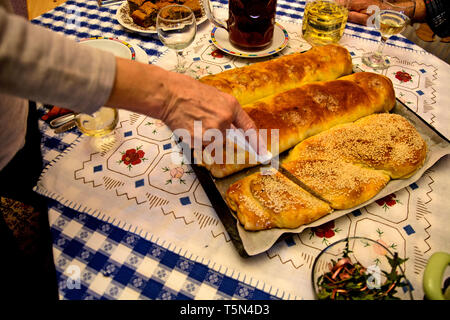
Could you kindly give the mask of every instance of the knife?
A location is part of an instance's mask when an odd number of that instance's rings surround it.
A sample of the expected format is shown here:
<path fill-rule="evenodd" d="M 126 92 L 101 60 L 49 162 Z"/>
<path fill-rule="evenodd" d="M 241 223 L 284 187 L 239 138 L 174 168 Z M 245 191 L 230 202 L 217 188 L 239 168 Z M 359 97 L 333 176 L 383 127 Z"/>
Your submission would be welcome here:
<path fill-rule="evenodd" d="M 238 138 L 234 140 L 238 146 L 244 150 L 247 150 L 251 155 L 255 157 L 259 163 L 263 165 L 260 169 L 261 174 L 266 175 L 271 173 L 270 167 L 277 170 L 287 178 L 314 196 L 323 201 L 327 203 L 331 203 L 318 194 L 285 168 L 282 165 L 279 160 L 279 156 L 274 156 L 271 152 L 267 151 L 266 154 L 261 155 L 256 153 L 256 152 L 252 147 L 246 140 L 244 135 L 238 130 L 236 130 L 235 135 Z"/>
<path fill-rule="evenodd" d="M 112 5 L 114 4 L 121 3 L 125 0 L 97 0 L 98 4 L 99 7 L 104 6 Z"/>
<path fill-rule="evenodd" d="M 54 128 L 54 133 L 58 134 L 69 130 L 75 127 L 76 126 L 76 122 L 74 119 L 61 125 L 55 129 Z"/>
<path fill-rule="evenodd" d="M 49 124 L 52 129 L 55 129 L 73 120 L 75 120 L 75 118 L 77 114 L 75 113 L 69 113 L 64 115 L 63 115 L 56 118 L 51 121 L 50 122 Z"/>

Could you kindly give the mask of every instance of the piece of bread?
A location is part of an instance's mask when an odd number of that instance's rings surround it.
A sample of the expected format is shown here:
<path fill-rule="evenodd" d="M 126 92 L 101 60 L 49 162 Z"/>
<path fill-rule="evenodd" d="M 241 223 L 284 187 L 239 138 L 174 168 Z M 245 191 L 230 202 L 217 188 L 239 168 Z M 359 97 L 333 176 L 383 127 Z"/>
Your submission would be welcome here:
<path fill-rule="evenodd" d="M 237 217 L 246 230 L 263 230 L 277 227 L 280 228 L 295 228 L 301 225 L 307 224 L 333 211 L 331 207 L 326 203 L 316 198 L 288 179 L 278 172 L 274 171 L 273 174 L 263 175 L 259 172 L 251 175 L 237 182 L 230 187 L 226 194 L 226 200 L 231 209 L 237 212 Z"/>
<path fill-rule="evenodd" d="M 244 105 L 243 108 L 254 121 L 258 129 L 268 129 L 268 148 L 273 155 L 277 155 L 275 151 L 271 149 L 270 130 L 279 129 L 279 153 L 289 149 L 305 139 L 339 124 L 352 122 L 370 114 L 390 111 L 395 105 L 395 95 L 392 83 L 387 77 L 374 73 L 360 72 L 335 80 L 308 84 L 271 96 L 262 99 L 250 104 Z M 250 160 L 247 153 L 245 163 L 226 163 L 226 151 L 221 163 L 203 164 L 211 173 L 215 177 L 221 178 L 256 164 Z"/>
<path fill-rule="evenodd" d="M 282 167 L 296 177 L 301 187 L 279 173 L 272 176 L 264 176 L 260 173 L 255 173 L 240 180 L 231 185 L 226 194 L 226 200 L 230 208 L 237 213 L 237 217 L 246 230 L 260 230 L 274 228 L 294 228 L 314 221 L 334 209 L 349 209 L 369 200 L 379 193 L 392 178 L 403 178 L 411 175 L 420 168 L 425 160 L 427 150 L 426 143 L 412 125 L 402 116 L 394 114 L 378 114 L 365 117 L 353 123 L 338 126 L 305 140 L 296 146 L 282 163 Z M 315 202 L 303 194 L 308 193 L 321 202 Z"/>
<path fill-rule="evenodd" d="M 427 147 L 426 143 L 411 123 L 401 115 L 385 113 L 367 116 L 353 123 L 341 125 L 303 141 L 292 150 L 284 161 L 287 167 L 291 161 L 303 159 L 310 160 L 325 159 L 340 160 L 373 169 L 380 170 L 393 179 L 408 178 L 423 165 L 427 152 Z"/>
<path fill-rule="evenodd" d="M 205 76 L 198 81 L 213 86 L 222 91 L 233 95 L 243 105 L 253 102 L 262 98 L 294 88 L 298 87 L 304 84 L 319 81 L 324 81 L 336 79 L 352 72 L 352 62 L 351 57 L 346 48 L 332 44 L 330 45 L 315 47 L 304 53 L 295 53 L 264 62 L 255 63 L 244 67 L 231 69 L 217 74 Z"/>
<path fill-rule="evenodd" d="M 315 195 L 326 201 L 335 209 L 348 209 L 356 206 L 370 199 L 383 189 L 390 179 L 389 175 L 381 171 L 371 169 L 338 159 L 328 159 L 300 159 L 286 163 L 282 166 L 296 177 Z"/>

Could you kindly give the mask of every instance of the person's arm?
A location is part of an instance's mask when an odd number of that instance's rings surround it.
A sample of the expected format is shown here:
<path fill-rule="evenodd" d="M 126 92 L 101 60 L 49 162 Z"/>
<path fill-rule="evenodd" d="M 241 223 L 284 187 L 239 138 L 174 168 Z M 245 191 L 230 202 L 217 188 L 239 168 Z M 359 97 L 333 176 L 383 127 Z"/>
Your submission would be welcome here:
<path fill-rule="evenodd" d="M 162 120 L 173 129 L 185 128 L 192 134 L 193 130 L 194 120 L 201 120 L 204 129 L 216 128 L 223 132 L 232 124 L 238 128 L 242 128 L 244 131 L 256 127 L 250 117 L 245 113 L 236 99 L 232 96 L 224 93 L 213 87 L 201 83 L 188 76 L 167 71 L 157 66 L 141 64 L 117 57 L 117 72 L 113 89 L 111 95 L 106 103 L 107 106 L 118 107 L 125 107 L 130 110 L 149 115 Z"/>
<path fill-rule="evenodd" d="M 39 26 L 33 25 L 23 18 L 15 15 L 6 13 L 4 9 L 0 6 L 0 93 L 7 94 L 44 103 L 53 104 L 80 112 L 92 113 L 106 102 L 110 94 L 115 76 L 115 58 L 112 54 L 81 45 L 66 37 Z"/>
<path fill-rule="evenodd" d="M 241 107 L 235 98 L 212 87 L 203 84 L 187 76 L 170 72 L 156 66 L 143 64 L 115 57 L 111 54 L 84 46 L 44 28 L 30 24 L 26 20 L 8 14 L 0 7 L 0 92 L 71 109 L 79 112 L 92 113 L 103 105 L 128 109 L 162 120 L 172 129 L 185 128 L 193 135 L 193 120 L 201 120 L 203 129 L 217 128 L 223 132 L 233 124 L 238 128 L 244 129 L 255 128 L 254 123 Z"/>
<path fill-rule="evenodd" d="M 426 11 L 426 19 L 428 24 L 434 33 L 443 38 L 450 36 L 450 8 L 448 0 L 426 0 L 424 4 Z"/>

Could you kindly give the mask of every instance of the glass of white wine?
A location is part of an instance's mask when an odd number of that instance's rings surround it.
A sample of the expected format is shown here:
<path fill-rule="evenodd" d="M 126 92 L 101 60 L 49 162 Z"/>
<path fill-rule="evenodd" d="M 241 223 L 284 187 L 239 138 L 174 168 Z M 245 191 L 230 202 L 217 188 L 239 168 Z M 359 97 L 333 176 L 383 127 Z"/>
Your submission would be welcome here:
<path fill-rule="evenodd" d="M 119 120 L 119 112 L 117 108 L 102 107 L 92 114 L 87 114 L 81 113 L 76 116 L 75 122 L 80 131 L 85 135 L 90 136 L 90 144 L 96 151 L 106 151 L 110 149 L 117 140 L 117 138 L 114 132 Z"/>
<path fill-rule="evenodd" d="M 390 37 L 403 32 L 410 20 L 414 16 L 415 10 L 415 1 L 405 0 L 381 0 L 381 8 L 375 11 L 375 27 L 381 32 L 381 40 L 377 50 L 374 52 L 369 53 L 363 56 L 362 60 L 364 64 L 375 69 L 385 69 L 389 67 L 390 63 L 389 59 L 383 55 L 383 50 L 386 43 Z"/>
<path fill-rule="evenodd" d="M 164 45 L 176 51 L 177 60 L 177 64 L 174 70 L 179 73 L 184 73 L 186 69 L 183 53 L 183 49 L 187 48 L 193 41 L 195 37 L 197 28 L 196 21 L 194 14 L 189 7 L 181 5 L 169 5 L 162 8 L 158 13 L 156 21 L 156 28 L 159 38 Z"/>

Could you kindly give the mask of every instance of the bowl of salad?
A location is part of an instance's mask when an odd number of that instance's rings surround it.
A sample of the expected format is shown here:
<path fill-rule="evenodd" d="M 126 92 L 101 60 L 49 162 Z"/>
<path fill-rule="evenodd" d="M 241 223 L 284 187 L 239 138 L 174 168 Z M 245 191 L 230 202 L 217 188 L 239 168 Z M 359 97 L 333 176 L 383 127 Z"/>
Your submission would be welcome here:
<path fill-rule="evenodd" d="M 409 281 L 405 278 L 404 264 L 407 259 L 400 258 L 398 253 L 391 251 L 380 242 L 364 237 L 349 237 L 336 242 L 326 247 L 315 259 L 312 270 L 312 284 L 317 299 L 324 300 L 413 300 L 412 290 Z"/>

